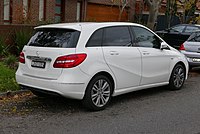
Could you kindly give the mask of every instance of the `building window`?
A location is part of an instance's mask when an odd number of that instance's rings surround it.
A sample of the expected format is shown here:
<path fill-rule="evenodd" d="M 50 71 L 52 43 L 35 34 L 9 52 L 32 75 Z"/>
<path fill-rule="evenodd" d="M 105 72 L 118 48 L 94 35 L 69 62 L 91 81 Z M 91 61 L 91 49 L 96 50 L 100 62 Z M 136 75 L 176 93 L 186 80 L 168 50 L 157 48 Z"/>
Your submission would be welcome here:
<path fill-rule="evenodd" d="M 45 8 L 46 0 L 39 0 L 39 21 L 44 21 L 45 19 Z"/>
<path fill-rule="evenodd" d="M 77 5 L 77 15 L 76 19 L 79 23 L 81 20 L 81 2 L 78 2 Z"/>
<path fill-rule="evenodd" d="M 55 11 L 55 22 L 61 22 L 62 20 L 62 1 L 60 0 L 56 0 Z"/>
<path fill-rule="evenodd" d="M 26 19 L 28 15 L 28 0 L 23 0 L 23 14 Z"/>
<path fill-rule="evenodd" d="M 9 0 L 4 0 L 4 23 L 10 23 L 11 21 L 11 2 L 13 1 Z"/>

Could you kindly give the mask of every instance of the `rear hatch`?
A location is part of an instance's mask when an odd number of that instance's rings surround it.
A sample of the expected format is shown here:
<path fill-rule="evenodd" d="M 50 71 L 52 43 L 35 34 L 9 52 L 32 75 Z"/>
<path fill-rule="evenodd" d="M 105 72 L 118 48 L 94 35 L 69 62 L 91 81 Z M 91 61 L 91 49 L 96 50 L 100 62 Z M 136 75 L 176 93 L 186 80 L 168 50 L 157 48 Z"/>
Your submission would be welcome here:
<path fill-rule="evenodd" d="M 187 41 L 184 43 L 185 51 L 191 52 L 200 53 L 200 42 L 195 42 Z"/>
<path fill-rule="evenodd" d="M 53 65 L 56 59 L 60 56 L 66 55 L 73 54 L 75 53 L 75 49 L 79 38 L 80 32 L 80 31 L 69 29 L 49 28 L 41 28 L 37 29 L 35 34 L 32 37 L 28 43 L 24 48 L 23 50 L 23 54 L 25 59 L 25 64 L 21 63 L 20 67 L 23 74 L 28 76 L 41 78 L 50 79 L 56 79 L 60 76 L 62 72 L 62 68 L 54 68 Z"/>
<path fill-rule="evenodd" d="M 200 53 L 200 32 L 199 31 L 194 33 L 188 38 L 189 39 L 185 42 L 184 43 L 185 51 L 192 52 Z"/>

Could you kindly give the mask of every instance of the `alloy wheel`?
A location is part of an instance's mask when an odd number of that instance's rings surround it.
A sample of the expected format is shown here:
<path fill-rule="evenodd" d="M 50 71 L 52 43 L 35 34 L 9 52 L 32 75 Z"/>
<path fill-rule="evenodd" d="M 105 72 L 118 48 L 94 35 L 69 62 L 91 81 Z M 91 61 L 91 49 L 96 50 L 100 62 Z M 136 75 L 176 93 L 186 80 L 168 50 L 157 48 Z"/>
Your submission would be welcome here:
<path fill-rule="evenodd" d="M 110 98 L 111 90 L 110 84 L 105 80 L 104 79 L 100 79 L 98 80 L 94 83 L 94 84 L 92 88 L 91 95 L 92 98 L 91 98 L 94 105 L 98 107 L 104 107 L 102 106 L 106 105 Z"/>
<path fill-rule="evenodd" d="M 175 70 L 173 76 L 174 87 L 175 86 L 177 88 L 181 87 L 183 85 L 185 77 L 185 72 L 183 68 L 181 67 L 183 66 L 178 66 Z"/>

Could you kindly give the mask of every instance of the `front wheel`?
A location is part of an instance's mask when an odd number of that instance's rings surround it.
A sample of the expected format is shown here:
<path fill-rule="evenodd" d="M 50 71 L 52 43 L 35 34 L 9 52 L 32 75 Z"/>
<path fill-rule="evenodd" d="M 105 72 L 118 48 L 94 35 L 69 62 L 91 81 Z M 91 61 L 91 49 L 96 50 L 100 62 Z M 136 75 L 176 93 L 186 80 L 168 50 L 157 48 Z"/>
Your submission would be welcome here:
<path fill-rule="evenodd" d="M 83 101 L 83 105 L 91 110 L 95 110 L 96 111 L 105 109 L 105 108 L 108 104 L 111 98 L 112 90 L 113 90 L 113 86 L 109 79 L 106 77 L 102 75 L 97 75 L 99 76 L 95 76 L 89 83 L 87 87 Z"/>
<path fill-rule="evenodd" d="M 184 66 L 180 64 L 177 64 L 172 71 L 169 82 L 169 88 L 172 90 L 177 90 L 181 89 L 181 88 L 183 85 L 185 80 L 185 76 L 186 74 Z"/>

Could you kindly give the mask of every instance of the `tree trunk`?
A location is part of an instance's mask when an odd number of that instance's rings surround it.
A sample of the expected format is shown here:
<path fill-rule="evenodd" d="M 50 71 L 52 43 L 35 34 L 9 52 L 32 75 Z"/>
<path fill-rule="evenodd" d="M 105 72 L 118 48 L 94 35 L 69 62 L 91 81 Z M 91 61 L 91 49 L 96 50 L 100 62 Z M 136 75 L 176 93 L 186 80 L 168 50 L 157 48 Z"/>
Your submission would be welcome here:
<path fill-rule="evenodd" d="M 156 23 L 159 10 L 159 5 L 160 7 L 161 0 L 155 0 L 149 1 L 151 0 L 146 0 L 147 3 L 149 7 L 149 15 L 147 25 L 150 29 L 155 30 Z"/>
<path fill-rule="evenodd" d="M 139 7 L 139 16 L 138 21 L 139 23 L 143 23 L 142 20 L 142 14 L 144 7 L 144 3 L 142 2 L 140 2 Z"/>
<path fill-rule="evenodd" d="M 121 21 L 121 17 L 122 17 L 123 10 L 121 9 L 119 14 L 118 21 Z"/>
<path fill-rule="evenodd" d="M 155 21 L 157 21 L 158 11 L 158 6 L 154 5 L 156 6 L 152 6 L 149 11 L 149 15 L 147 25 L 150 29 L 154 30 L 154 26 L 155 26 L 157 22 Z"/>
<path fill-rule="evenodd" d="M 131 22 L 134 22 L 135 20 L 135 10 L 136 6 L 135 8 L 136 4 L 136 0 L 131 0 L 130 3 L 130 14 L 129 18 Z"/>
<path fill-rule="evenodd" d="M 120 12 L 119 14 L 118 21 L 121 21 L 121 18 L 125 8 L 126 8 L 127 4 L 127 1 L 126 0 L 121 3 L 123 4 L 119 4 L 119 8 Z"/>

